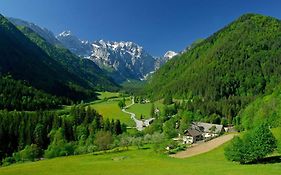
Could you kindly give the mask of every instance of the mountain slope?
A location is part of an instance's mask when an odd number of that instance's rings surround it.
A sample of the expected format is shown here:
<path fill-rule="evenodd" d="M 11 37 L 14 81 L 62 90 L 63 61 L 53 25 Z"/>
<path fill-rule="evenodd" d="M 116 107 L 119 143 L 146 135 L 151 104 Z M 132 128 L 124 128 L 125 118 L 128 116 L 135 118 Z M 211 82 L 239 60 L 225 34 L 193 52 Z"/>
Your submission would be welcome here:
<path fill-rule="evenodd" d="M 60 64 L 56 61 L 51 58 L 42 50 L 36 45 L 32 42 L 12 24 L 6 19 L 1 15 L 0 16 L 0 74 L 4 75 L 9 74 L 13 76 L 13 78 L 27 81 L 29 83 L 36 88 L 41 89 L 49 93 L 60 96 L 69 97 L 73 99 L 80 99 L 89 96 L 93 95 L 89 89 L 90 88 L 85 81 L 82 80 L 78 77 L 70 73 Z"/>
<path fill-rule="evenodd" d="M 158 70 L 160 67 L 173 58 L 179 54 L 173 51 L 167 51 L 164 55 L 163 57 L 158 57 L 160 58 L 156 59 L 155 70 Z"/>
<path fill-rule="evenodd" d="M 45 93 L 27 85 L 27 84 L 21 81 L 16 81 L 14 80 L 10 77 L 0 77 L 0 110 L 16 110 L 20 111 L 25 110 L 23 111 L 42 110 L 48 110 L 54 108 L 58 108 L 60 104 L 61 106 L 63 103 L 64 105 L 63 100 Z"/>
<path fill-rule="evenodd" d="M 86 57 L 90 55 L 91 55 L 91 51 L 92 47 L 90 43 L 87 41 L 83 41 L 79 39 L 75 36 L 69 31 L 64 31 L 56 37 L 63 45 L 64 47 L 68 49 L 73 53 L 77 55 L 82 57 Z"/>
<path fill-rule="evenodd" d="M 53 45 L 57 45 L 62 46 L 62 44 L 58 41 L 53 33 L 49 30 L 45 28 L 43 28 L 33 23 L 28 22 L 20 19 L 9 17 L 8 20 L 16 26 L 22 26 L 27 27 L 29 28 L 35 32 L 43 38 L 48 42 Z"/>
<path fill-rule="evenodd" d="M 241 17 L 229 25 L 198 44 L 186 52 L 170 61 L 157 71 L 154 75 L 148 86 L 148 90 L 154 98 L 160 98 L 169 93 L 178 98 L 186 98 L 191 99 L 196 97 L 198 103 L 206 103 L 203 106 L 205 113 L 219 113 L 223 115 L 235 116 L 238 110 L 249 101 L 249 97 L 253 97 L 271 90 L 280 82 L 281 78 L 281 22 L 273 18 L 260 15 L 248 14 Z M 211 101 L 223 101 L 222 106 L 217 106 L 213 103 L 206 104 Z M 224 101 L 236 101 L 235 103 L 228 104 Z M 240 100 L 247 97 L 247 100 Z"/>
<path fill-rule="evenodd" d="M 38 35 L 33 31 L 30 29 L 26 27 L 19 27 L 19 28 L 29 39 L 35 43 L 42 49 L 52 58 L 60 63 L 67 68 L 68 71 L 88 82 L 89 86 L 97 90 L 117 90 L 118 86 L 104 74 L 107 74 L 99 68 L 96 64 L 89 60 L 81 58 L 75 55 L 68 50 L 62 47 L 49 44 L 46 40 Z"/>
<path fill-rule="evenodd" d="M 132 42 L 122 42 L 105 41 L 101 40 L 92 42 L 80 40 L 69 31 L 65 31 L 58 35 L 57 38 L 64 46 L 77 55 L 91 60 L 97 64 L 101 68 L 107 71 L 109 76 L 113 78 L 116 82 L 121 83 L 127 80 L 133 79 L 136 80 L 141 80 L 145 79 L 148 74 L 155 71 L 155 70 L 159 64 L 159 60 L 152 56 L 148 53 L 140 46 Z"/>
<path fill-rule="evenodd" d="M 264 122 L 268 123 L 270 127 L 274 128 L 275 127 L 280 127 L 281 125 L 281 86 L 278 86 L 274 91 L 273 93 L 262 97 L 260 97 L 255 100 L 251 103 L 244 109 L 240 112 L 238 116 L 236 121 L 239 122 L 239 121 L 242 123 L 236 123 L 236 126 L 237 125 L 241 124 L 244 129 L 250 129 Z"/>
<path fill-rule="evenodd" d="M 111 70 L 110 75 L 119 82 L 124 81 L 128 79 L 133 79 L 140 80 L 145 79 L 146 75 L 155 70 L 155 58 L 148 54 L 143 48 L 136 44 L 132 42 L 112 42 L 100 40 L 95 42 L 92 44 L 93 48 L 90 58 L 93 61 L 101 67 L 105 68 L 107 70 Z"/>

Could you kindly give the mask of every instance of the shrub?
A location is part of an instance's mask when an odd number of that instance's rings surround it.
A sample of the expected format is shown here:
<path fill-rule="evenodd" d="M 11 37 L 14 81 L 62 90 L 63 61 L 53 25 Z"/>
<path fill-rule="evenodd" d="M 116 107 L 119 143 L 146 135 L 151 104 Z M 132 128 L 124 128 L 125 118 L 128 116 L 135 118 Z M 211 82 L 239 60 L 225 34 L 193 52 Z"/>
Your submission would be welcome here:
<path fill-rule="evenodd" d="M 243 147 L 242 149 L 243 145 L 244 147 L 243 140 L 237 136 L 235 136 L 231 142 L 230 145 L 228 145 L 225 149 L 225 155 L 228 160 L 240 162 L 241 159 L 242 161 L 243 151 Z"/>
<path fill-rule="evenodd" d="M 266 124 L 261 124 L 261 125 L 254 129 L 248 133 L 241 140 L 239 137 L 235 137 L 230 144 L 230 145 L 225 148 L 225 155 L 228 160 L 239 162 L 242 164 L 249 163 L 253 163 L 263 158 L 273 152 L 277 147 L 277 142 L 275 138 Z"/>
<path fill-rule="evenodd" d="M 32 145 L 27 145 L 24 149 L 16 153 L 15 152 L 13 156 L 16 162 L 25 161 L 35 161 L 37 159 L 41 156 L 41 149 L 35 144 L 30 144 Z"/>
<path fill-rule="evenodd" d="M 98 147 L 101 150 L 105 150 L 109 149 L 110 145 L 111 144 L 113 143 L 113 139 L 111 133 L 106 131 L 100 131 L 96 134 L 95 143 Z"/>
<path fill-rule="evenodd" d="M 6 158 L 2 160 L 2 166 L 7 166 L 12 164 L 16 162 L 15 158 L 13 157 L 6 157 Z"/>
<path fill-rule="evenodd" d="M 59 144 L 53 144 L 49 145 L 48 149 L 46 150 L 45 151 L 44 157 L 48 158 L 52 158 L 56 157 L 65 156 L 73 155 L 75 150 L 75 145 L 72 143 L 61 143 Z"/>

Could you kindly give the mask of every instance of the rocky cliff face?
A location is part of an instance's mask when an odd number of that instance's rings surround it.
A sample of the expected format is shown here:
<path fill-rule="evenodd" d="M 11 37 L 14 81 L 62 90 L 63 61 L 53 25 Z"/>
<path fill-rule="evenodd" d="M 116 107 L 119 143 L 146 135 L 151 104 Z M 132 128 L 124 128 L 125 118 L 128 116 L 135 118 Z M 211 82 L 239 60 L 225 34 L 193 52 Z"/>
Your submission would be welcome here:
<path fill-rule="evenodd" d="M 65 31 L 63 32 L 57 36 L 56 37 L 63 45 L 65 47 L 69 49 L 70 51 L 79 56 L 85 57 L 91 54 L 92 46 L 91 48 L 91 43 L 87 41 L 83 41 L 79 39 L 69 31 Z"/>
<path fill-rule="evenodd" d="M 57 39 L 66 47 L 74 53 L 85 58 L 85 59 L 89 59 L 96 63 L 100 67 L 108 71 L 109 75 L 117 82 L 122 82 L 130 79 L 141 80 L 145 80 L 148 75 L 152 73 L 173 56 L 174 52 L 170 52 L 161 58 L 157 58 L 152 56 L 148 53 L 140 46 L 135 43 L 131 42 L 125 42 L 123 41 L 119 42 L 109 41 L 105 41 L 101 40 L 92 42 L 84 41 L 79 39 L 68 31 L 69 32 L 63 32 L 57 36 Z"/>
<path fill-rule="evenodd" d="M 145 79 L 146 75 L 154 71 L 155 69 L 156 58 L 147 53 L 142 47 L 132 42 L 112 42 L 100 40 L 93 43 L 92 46 L 92 55 L 88 58 L 92 60 L 101 67 L 112 71 L 118 74 L 125 80 L 128 79 L 134 79 L 141 80 Z"/>

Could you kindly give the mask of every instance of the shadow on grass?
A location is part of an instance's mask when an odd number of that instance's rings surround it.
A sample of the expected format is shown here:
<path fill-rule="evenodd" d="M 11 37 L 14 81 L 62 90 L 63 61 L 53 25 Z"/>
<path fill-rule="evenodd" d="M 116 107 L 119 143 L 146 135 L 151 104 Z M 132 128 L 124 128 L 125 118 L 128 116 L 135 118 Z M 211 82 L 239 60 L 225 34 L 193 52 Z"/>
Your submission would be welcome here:
<path fill-rule="evenodd" d="M 270 164 L 281 163 L 281 156 L 270 156 L 272 157 L 268 157 L 258 160 L 248 163 L 246 164 Z"/>
<path fill-rule="evenodd" d="M 141 150 L 147 150 L 151 148 L 149 147 L 141 147 L 137 149 Z"/>

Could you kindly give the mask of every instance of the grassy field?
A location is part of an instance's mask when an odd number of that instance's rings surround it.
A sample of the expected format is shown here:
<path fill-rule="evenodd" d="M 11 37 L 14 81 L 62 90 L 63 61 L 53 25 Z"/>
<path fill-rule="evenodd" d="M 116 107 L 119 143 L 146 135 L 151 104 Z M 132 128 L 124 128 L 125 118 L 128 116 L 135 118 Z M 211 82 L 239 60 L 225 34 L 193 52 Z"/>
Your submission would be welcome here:
<path fill-rule="evenodd" d="M 135 104 L 129 108 L 128 107 L 127 111 L 135 113 L 137 118 L 140 119 L 140 116 L 143 115 L 145 119 L 146 118 L 150 118 L 151 117 L 150 114 L 152 106 L 152 103 L 141 104 L 137 103 Z M 156 109 L 157 108 L 161 111 L 163 111 L 164 106 L 163 104 L 159 102 L 155 102 L 154 104 Z"/>
<path fill-rule="evenodd" d="M 98 92 L 99 95 L 98 96 L 99 99 L 104 100 L 102 99 L 116 98 L 120 97 L 120 93 L 116 92 L 109 92 L 105 91 L 107 92 Z"/>
<path fill-rule="evenodd" d="M 127 124 L 129 126 L 135 126 L 135 124 L 131 118 L 129 117 L 131 116 L 122 112 L 118 105 L 119 100 L 107 100 L 109 101 L 105 101 L 97 103 L 92 104 L 91 107 L 92 107 L 105 118 L 114 119 L 118 119 L 123 123 Z M 126 104 L 130 104 L 130 100 L 126 100 Z"/>
<path fill-rule="evenodd" d="M 190 158 L 182 159 L 171 158 L 165 155 L 161 155 L 154 153 L 151 149 L 143 150 L 134 150 L 118 153 L 112 153 L 101 155 L 86 155 L 58 158 L 36 162 L 13 165 L 6 167 L 0 168 L 0 175 L 75 175 L 79 174 L 84 175 L 123 175 L 127 174 L 138 175 L 175 175 L 173 174 L 182 175 L 265 175 L 280 174 L 281 170 L 281 163 L 248 165 L 241 165 L 237 163 L 230 162 L 225 159 L 223 150 L 224 146 L 221 146 L 213 151 Z"/>

